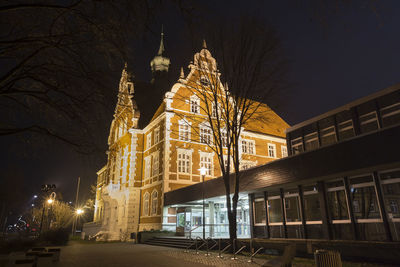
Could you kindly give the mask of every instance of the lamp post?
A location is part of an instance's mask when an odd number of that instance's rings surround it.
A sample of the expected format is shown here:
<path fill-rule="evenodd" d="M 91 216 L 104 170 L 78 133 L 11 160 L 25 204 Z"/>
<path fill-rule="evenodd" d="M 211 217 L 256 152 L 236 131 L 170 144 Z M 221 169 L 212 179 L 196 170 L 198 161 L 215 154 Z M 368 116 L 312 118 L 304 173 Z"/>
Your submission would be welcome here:
<path fill-rule="evenodd" d="M 75 218 L 72 231 L 73 232 L 73 236 L 75 235 L 77 224 L 78 217 L 82 215 L 84 212 L 84 210 L 80 208 L 79 208 L 75 210 Z"/>
<path fill-rule="evenodd" d="M 45 184 L 41 186 L 41 191 L 47 194 L 50 190 L 54 190 L 56 187 L 56 185 L 54 184 Z M 43 223 L 45 207 L 45 203 L 43 201 L 43 206 L 41 220 L 39 230 L 39 235 L 41 234 Z M 48 204 L 52 204 L 55 198 L 56 194 L 55 192 L 52 192 L 49 199 L 47 200 Z M 37 195 L 35 195 L 34 198 L 37 198 Z"/>
<path fill-rule="evenodd" d="M 205 200 L 204 183 L 205 177 L 207 170 L 205 167 L 201 167 L 199 170 L 202 177 L 202 210 L 203 216 L 202 214 L 203 220 L 203 239 L 205 239 Z"/>

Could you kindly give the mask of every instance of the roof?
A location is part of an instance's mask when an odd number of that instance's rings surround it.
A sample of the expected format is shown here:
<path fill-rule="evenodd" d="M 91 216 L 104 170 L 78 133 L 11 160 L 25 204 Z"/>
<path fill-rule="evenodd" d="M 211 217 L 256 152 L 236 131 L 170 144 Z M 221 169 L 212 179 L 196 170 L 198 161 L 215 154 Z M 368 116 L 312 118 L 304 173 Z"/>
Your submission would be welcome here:
<path fill-rule="evenodd" d="M 400 83 L 394 85 L 367 96 L 360 98 L 349 103 L 332 110 L 302 122 L 295 125 L 291 127 L 286 130 L 286 133 L 296 130 L 312 123 L 333 115 L 345 110 L 349 110 L 351 108 L 367 102 L 374 99 L 378 98 L 382 96 L 398 90 L 400 90 Z"/>

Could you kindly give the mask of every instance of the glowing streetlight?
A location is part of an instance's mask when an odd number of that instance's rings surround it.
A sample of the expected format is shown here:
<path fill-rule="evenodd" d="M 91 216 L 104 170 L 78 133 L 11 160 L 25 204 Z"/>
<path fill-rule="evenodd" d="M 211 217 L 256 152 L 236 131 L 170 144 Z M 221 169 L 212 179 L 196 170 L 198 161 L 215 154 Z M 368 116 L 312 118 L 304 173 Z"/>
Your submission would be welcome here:
<path fill-rule="evenodd" d="M 33 198 L 35 199 L 39 196 L 36 195 L 34 195 Z"/>
<path fill-rule="evenodd" d="M 204 183 L 205 175 L 207 174 L 207 170 L 209 170 L 203 166 L 199 170 L 202 177 L 202 200 L 203 218 L 203 239 L 205 239 L 205 205 L 204 188 Z"/>
<path fill-rule="evenodd" d="M 48 204 L 52 204 L 54 201 L 54 200 L 50 198 L 50 199 L 47 200 Z"/>
<path fill-rule="evenodd" d="M 82 209 L 77 209 L 76 212 L 77 215 L 80 215 L 84 213 L 84 210 Z"/>

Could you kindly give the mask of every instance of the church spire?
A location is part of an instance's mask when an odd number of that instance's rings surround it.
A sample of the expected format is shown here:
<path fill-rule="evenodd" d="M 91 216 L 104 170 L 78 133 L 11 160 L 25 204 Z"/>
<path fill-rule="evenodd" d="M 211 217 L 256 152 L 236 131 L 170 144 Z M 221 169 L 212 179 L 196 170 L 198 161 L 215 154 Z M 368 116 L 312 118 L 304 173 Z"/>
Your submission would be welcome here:
<path fill-rule="evenodd" d="M 151 65 L 151 69 L 154 75 L 157 72 L 164 72 L 162 71 L 168 72 L 169 67 L 170 63 L 170 59 L 165 56 L 164 54 L 165 50 L 164 43 L 164 37 L 163 26 L 161 30 L 161 35 L 160 46 L 157 54 L 153 59 L 150 64 Z"/>

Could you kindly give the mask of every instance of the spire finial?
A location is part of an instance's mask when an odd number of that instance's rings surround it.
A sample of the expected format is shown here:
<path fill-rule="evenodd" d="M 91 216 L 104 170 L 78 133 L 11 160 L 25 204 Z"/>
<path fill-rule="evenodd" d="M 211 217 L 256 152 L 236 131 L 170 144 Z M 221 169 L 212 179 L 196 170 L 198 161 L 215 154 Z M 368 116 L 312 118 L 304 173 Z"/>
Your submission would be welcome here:
<path fill-rule="evenodd" d="M 184 79 L 185 75 L 184 77 L 184 72 L 183 67 L 181 67 L 180 76 L 181 79 Z"/>
<path fill-rule="evenodd" d="M 203 43 L 202 47 L 205 49 L 207 49 L 207 45 L 205 39 L 203 39 Z"/>
<path fill-rule="evenodd" d="M 127 69 L 127 62 L 125 62 L 124 69 Z"/>
<path fill-rule="evenodd" d="M 165 49 L 164 46 L 163 39 L 164 35 L 163 30 L 163 26 L 162 24 L 161 34 L 161 38 L 160 45 L 158 53 L 158 55 L 162 56 L 163 53 Z"/>

